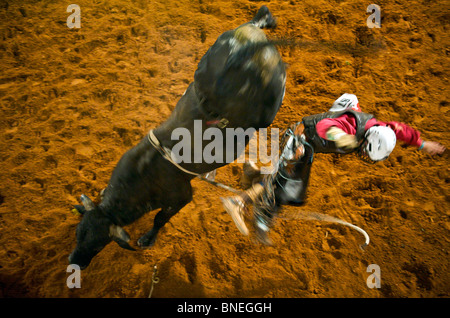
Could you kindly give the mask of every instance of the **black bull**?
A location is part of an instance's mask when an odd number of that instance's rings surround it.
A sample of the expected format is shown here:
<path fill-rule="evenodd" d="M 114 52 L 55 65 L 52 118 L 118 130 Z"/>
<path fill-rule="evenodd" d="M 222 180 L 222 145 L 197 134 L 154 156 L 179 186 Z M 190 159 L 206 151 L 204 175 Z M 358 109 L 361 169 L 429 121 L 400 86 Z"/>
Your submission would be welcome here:
<path fill-rule="evenodd" d="M 168 119 L 153 131 L 162 146 L 170 150 L 178 142 L 170 138 L 174 129 L 182 127 L 192 132 L 194 128 L 194 120 L 202 120 L 202 130 L 215 123 L 223 131 L 225 124 L 227 128 L 265 128 L 271 124 L 281 105 L 284 96 L 286 77 L 286 67 L 274 45 L 266 39 L 262 28 L 275 26 L 275 21 L 267 7 L 263 6 L 259 10 L 253 20 L 221 35 L 200 61 L 194 77 L 194 82 L 190 84 Z M 103 198 L 97 206 L 85 195 L 80 196 L 83 204 L 75 207 L 84 215 L 76 230 L 77 245 L 69 257 L 69 262 L 84 268 L 88 266 L 94 256 L 112 241 L 117 242 L 121 247 L 134 250 L 128 243 L 129 235 L 121 228 L 132 223 L 148 212 L 157 209 L 161 209 L 155 216 L 153 228 L 138 240 L 138 245 L 144 248 L 154 245 L 159 230 L 181 209 L 192 200 L 192 190 L 190 182 L 194 176 L 184 172 L 163 157 L 146 136 L 138 144 L 123 155 L 114 170 L 108 185 L 103 193 Z M 226 160 L 214 163 L 180 163 L 183 168 L 199 174 L 208 172 L 227 164 Z M 237 151 L 233 150 L 234 159 L 238 156 Z"/>

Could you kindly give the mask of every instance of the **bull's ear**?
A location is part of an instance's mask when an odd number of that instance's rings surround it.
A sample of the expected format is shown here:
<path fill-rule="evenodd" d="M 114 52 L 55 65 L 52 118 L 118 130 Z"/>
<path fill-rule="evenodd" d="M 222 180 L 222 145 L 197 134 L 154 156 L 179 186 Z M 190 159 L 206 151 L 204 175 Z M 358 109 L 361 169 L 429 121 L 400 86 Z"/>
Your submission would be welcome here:
<path fill-rule="evenodd" d="M 110 235 L 111 239 L 117 243 L 120 247 L 130 250 L 135 251 L 135 249 L 129 245 L 130 236 L 128 234 L 124 229 L 119 226 L 115 225 L 111 225 L 110 228 Z"/>
<path fill-rule="evenodd" d="M 95 209 L 95 205 L 91 199 L 87 196 L 83 194 L 82 194 L 80 198 L 81 201 L 86 211 L 94 210 Z"/>

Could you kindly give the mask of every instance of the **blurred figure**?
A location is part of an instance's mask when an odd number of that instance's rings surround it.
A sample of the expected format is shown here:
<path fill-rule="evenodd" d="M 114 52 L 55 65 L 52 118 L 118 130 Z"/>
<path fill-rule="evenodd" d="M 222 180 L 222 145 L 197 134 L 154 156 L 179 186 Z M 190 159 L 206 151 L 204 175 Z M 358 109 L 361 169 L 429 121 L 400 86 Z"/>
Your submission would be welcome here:
<path fill-rule="evenodd" d="M 397 122 L 382 122 L 375 119 L 373 115 L 361 112 L 357 97 L 352 94 L 344 94 L 334 102 L 328 112 L 304 117 L 301 122 L 296 123 L 287 128 L 282 137 L 282 151 L 277 169 L 274 173 L 265 176 L 262 181 L 256 182 L 248 189 L 239 195 L 221 199 L 226 210 L 232 217 L 240 232 L 247 236 L 249 231 L 245 223 L 244 217 L 248 212 L 248 205 L 253 203 L 253 224 L 257 239 L 262 243 L 268 245 L 272 244 L 268 235 L 273 219 L 281 205 L 303 205 L 306 198 L 306 192 L 314 153 L 328 153 L 347 154 L 355 152 L 365 160 L 373 163 L 387 159 L 395 147 L 398 139 L 406 144 L 433 155 L 444 153 L 445 147 L 437 142 L 423 140 L 420 136 L 420 132 L 403 123 Z M 248 185 L 255 178 L 259 176 L 259 170 L 255 164 L 246 164 L 244 168 L 245 179 Z"/>

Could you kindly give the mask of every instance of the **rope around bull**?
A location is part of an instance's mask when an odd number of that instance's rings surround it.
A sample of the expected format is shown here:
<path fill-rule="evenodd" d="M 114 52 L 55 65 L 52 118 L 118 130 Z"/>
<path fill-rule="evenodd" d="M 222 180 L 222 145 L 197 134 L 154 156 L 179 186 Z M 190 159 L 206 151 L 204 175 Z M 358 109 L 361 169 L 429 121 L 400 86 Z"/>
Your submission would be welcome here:
<path fill-rule="evenodd" d="M 349 227 L 361 233 L 365 238 L 365 243 L 359 246 L 363 250 L 369 245 L 370 239 L 366 231 L 357 226 L 342 220 L 341 219 L 317 212 L 305 211 L 299 211 L 296 213 L 291 213 L 291 217 L 281 216 L 276 216 L 282 219 L 289 220 L 298 219 L 313 220 L 324 221 L 341 224 Z M 188 170 L 182 167 L 172 159 L 171 152 L 167 147 L 163 147 L 151 129 L 148 135 L 148 139 L 151 144 L 162 156 L 165 159 L 182 171 L 186 173 L 194 176 L 215 186 L 220 187 L 238 195 L 241 191 L 238 190 L 226 185 L 206 178 L 202 175 Z M 274 204 L 275 197 L 274 199 L 273 182 L 269 181 L 275 174 L 276 171 L 269 175 L 265 183 L 267 185 L 271 185 L 271 188 L 266 191 L 270 194 L 260 202 L 262 206 L 270 206 Z M 259 213 L 260 217 L 261 213 Z"/>
<path fill-rule="evenodd" d="M 204 181 L 205 181 L 215 186 L 223 188 L 231 192 L 236 193 L 240 193 L 240 191 L 226 185 L 206 178 L 202 175 L 188 170 L 182 167 L 172 159 L 171 151 L 165 147 L 162 146 L 156 136 L 154 135 L 153 130 L 150 130 L 148 137 L 149 142 L 153 145 L 154 148 L 158 150 L 164 159 L 165 159 L 182 171 L 188 174 L 193 175 Z"/>

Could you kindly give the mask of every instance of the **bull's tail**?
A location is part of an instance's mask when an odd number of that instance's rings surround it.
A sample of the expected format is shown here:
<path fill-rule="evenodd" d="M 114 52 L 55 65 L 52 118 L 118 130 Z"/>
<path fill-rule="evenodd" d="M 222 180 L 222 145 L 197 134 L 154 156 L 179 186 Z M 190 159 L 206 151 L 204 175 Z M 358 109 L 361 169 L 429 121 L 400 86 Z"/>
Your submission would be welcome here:
<path fill-rule="evenodd" d="M 258 11 L 254 18 L 250 21 L 251 23 L 260 28 L 275 28 L 277 24 L 275 19 L 272 15 L 270 11 L 267 6 L 263 5 Z"/>

